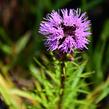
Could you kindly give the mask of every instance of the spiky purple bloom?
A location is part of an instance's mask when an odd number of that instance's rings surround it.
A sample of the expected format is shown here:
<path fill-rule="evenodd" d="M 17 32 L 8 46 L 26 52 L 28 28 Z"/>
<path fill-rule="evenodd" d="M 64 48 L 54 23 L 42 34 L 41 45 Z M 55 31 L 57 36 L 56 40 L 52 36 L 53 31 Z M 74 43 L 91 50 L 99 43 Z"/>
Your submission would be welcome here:
<path fill-rule="evenodd" d="M 76 10 L 72 9 L 68 10 L 66 9 L 62 9 L 59 11 L 58 12 L 53 10 L 50 14 L 48 14 L 46 18 L 41 22 L 39 32 L 44 35 L 46 36 L 46 41 L 45 43 L 49 50 L 54 51 L 56 50 L 60 52 L 61 53 L 71 53 L 76 49 L 80 49 L 87 48 L 86 45 L 87 45 L 89 41 L 88 41 L 87 37 L 91 34 L 89 30 L 90 30 L 90 20 L 89 22 L 87 15 L 86 17 L 86 13 L 81 13 L 81 10 L 79 9 Z"/>

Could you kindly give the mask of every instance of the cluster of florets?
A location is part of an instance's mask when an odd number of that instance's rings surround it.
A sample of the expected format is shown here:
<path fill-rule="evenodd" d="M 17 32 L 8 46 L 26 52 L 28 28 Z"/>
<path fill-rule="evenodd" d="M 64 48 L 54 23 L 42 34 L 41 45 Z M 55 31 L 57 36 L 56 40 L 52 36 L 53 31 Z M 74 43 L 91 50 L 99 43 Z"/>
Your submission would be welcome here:
<path fill-rule="evenodd" d="M 86 17 L 86 13 L 81 13 L 81 10 L 79 9 L 76 10 L 72 9 L 68 10 L 66 9 L 62 9 L 58 11 L 59 12 L 53 10 L 50 14 L 49 13 L 45 19 L 44 17 L 44 21 L 41 22 L 39 32 L 45 36 L 46 38 L 45 44 L 48 48 L 49 50 L 54 51 L 59 51 L 61 53 L 69 53 L 69 54 L 73 53 L 75 49 L 79 49 L 80 50 L 84 48 L 87 48 L 88 41 L 87 37 L 91 34 L 90 31 L 90 20 L 89 22 L 87 15 Z"/>

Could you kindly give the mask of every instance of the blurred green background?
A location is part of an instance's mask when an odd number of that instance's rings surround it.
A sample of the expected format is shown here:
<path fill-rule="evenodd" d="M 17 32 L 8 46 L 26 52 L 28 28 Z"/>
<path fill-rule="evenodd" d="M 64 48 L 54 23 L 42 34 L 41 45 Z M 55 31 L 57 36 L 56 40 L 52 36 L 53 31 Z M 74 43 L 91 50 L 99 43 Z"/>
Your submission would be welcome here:
<path fill-rule="evenodd" d="M 85 51 L 83 55 L 84 59 L 88 59 L 88 63 L 86 67 L 86 71 L 91 71 L 95 72 L 91 75 L 91 77 L 86 80 L 88 83 L 92 83 L 93 84 L 89 85 L 90 89 L 92 90 L 96 88 L 99 85 L 107 80 L 109 75 L 109 0 L 0 0 L 0 84 L 4 84 L 10 87 L 14 85 L 14 87 L 16 87 L 20 89 L 25 89 L 32 90 L 34 86 L 33 83 L 34 80 L 29 71 L 29 67 L 34 61 L 34 57 L 36 57 L 42 64 L 46 66 L 49 62 L 51 58 L 43 44 L 43 38 L 38 32 L 40 21 L 45 17 L 47 13 L 54 9 L 55 10 L 57 10 L 63 8 L 68 8 L 68 9 L 72 8 L 76 9 L 81 7 L 82 11 L 86 11 L 92 24 L 91 31 L 92 31 L 92 35 L 90 39 L 89 49 Z M 109 109 L 109 85 L 107 90 L 104 93 L 105 98 L 101 100 L 99 109 L 105 109 Z M 4 109 L 6 101 L 2 100 L 2 97 L 0 96 L 0 109 Z M 1 95 L 4 94 L 0 90 Z M 23 102 L 21 101 L 19 100 L 19 102 Z M 38 65 L 35 66 L 39 67 Z M 105 104 L 105 108 L 104 107 Z"/>

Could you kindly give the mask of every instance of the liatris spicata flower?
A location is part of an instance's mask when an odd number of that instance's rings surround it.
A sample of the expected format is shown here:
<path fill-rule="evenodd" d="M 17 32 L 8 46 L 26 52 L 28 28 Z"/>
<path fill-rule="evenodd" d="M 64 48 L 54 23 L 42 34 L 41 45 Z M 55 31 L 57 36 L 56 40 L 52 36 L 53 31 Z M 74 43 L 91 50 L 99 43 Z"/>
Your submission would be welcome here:
<path fill-rule="evenodd" d="M 86 17 L 86 13 L 81 13 L 81 10 L 79 9 L 76 10 L 72 9 L 68 10 L 66 9 L 62 9 L 58 11 L 59 12 L 53 10 L 50 14 L 49 13 L 45 19 L 44 17 L 44 21 L 41 22 L 39 32 L 44 35 L 45 35 L 46 39 L 45 43 L 49 50 L 54 51 L 59 51 L 59 53 L 67 54 L 65 53 L 72 54 L 75 49 L 79 49 L 80 50 L 84 48 L 87 48 L 88 41 L 87 37 L 91 34 L 89 30 L 90 30 L 90 20 L 89 22 L 87 15 Z"/>

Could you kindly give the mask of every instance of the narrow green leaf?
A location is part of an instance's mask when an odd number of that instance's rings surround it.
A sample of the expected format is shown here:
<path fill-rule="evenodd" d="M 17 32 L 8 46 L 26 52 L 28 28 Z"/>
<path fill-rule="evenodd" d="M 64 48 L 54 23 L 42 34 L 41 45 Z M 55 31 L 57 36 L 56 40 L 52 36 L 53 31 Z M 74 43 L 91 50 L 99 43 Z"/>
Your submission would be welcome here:
<path fill-rule="evenodd" d="M 109 36 L 109 19 L 106 21 L 105 22 L 101 36 L 101 38 L 104 42 Z"/>
<path fill-rule="evenodd" d="M 25 47 L 29 40 L 31 33 L 29 32 L 27 32 L 24 36 L 19 39 L 16 44 L 16 53 L 19 54 Z"/>

